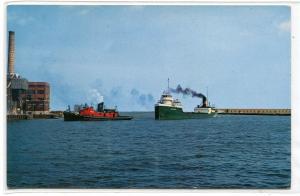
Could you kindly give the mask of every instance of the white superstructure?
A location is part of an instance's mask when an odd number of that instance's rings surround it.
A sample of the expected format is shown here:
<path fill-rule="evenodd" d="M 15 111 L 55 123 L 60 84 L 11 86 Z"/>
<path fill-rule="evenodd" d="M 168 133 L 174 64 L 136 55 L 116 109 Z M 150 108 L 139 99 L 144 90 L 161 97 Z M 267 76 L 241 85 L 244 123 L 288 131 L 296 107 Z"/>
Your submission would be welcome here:
<path fill-rule="evenodd" d="M 215 113 L 217 112 L 215 108 L 213 107 L 208 106 L 210 105 L 203 107 L 204 106 L 199 106 L 198 104 L 198 106 L 194 108 L 194 112 L 197 113 L 201 113 L 208 114 Z"/>
<path fill-rule="evenodd" d="M 174 100 L 171 94 L 167 92 L 164 92 L 161 96 L 160 100 L 159 100 L 155 106 L 164 106 L 171 107 L 182 108 L 182 106 L 181 102 L 177 99 Z"/>

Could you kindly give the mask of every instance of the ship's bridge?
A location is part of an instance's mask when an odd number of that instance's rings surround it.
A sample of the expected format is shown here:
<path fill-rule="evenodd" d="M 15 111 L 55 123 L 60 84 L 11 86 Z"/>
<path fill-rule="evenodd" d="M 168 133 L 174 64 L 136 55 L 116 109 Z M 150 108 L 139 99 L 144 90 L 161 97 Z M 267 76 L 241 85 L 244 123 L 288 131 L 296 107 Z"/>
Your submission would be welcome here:
<path fill-rule="evenodd" d="M 155 105 L 160 106 L 166 106 L 175 107 L 182 108 L 181 102 L 178 99 L 174 100 L 171 94 L 167 93 L 164 93 L 161 97 L 157 104 Z"/>

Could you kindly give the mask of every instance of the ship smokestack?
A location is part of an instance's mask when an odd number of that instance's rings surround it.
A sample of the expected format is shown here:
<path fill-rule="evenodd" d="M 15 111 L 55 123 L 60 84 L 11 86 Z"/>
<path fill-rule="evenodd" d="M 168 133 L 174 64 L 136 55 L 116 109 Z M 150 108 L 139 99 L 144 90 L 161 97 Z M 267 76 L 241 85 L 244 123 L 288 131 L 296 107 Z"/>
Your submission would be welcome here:
<path fill-rule="evenodd" d="M 14 69 L 15 53 L 15 33 L 13 31 L 9 31 L 9 37 L 8 54 L 8 73 L 9 75 L 14 74 Z"/>
<path fill-rule="evenodd" d="M 204 98 L 202 98 L 202 107 L 208 107 L 208 101 L 206 97 Z"/>
<path fill-rule="evenodd" d="M 98 104 L 97 107 L 97 111 L 99 112 L 103 112 L 104 110 L 104 102 L 102 102 Z"/>

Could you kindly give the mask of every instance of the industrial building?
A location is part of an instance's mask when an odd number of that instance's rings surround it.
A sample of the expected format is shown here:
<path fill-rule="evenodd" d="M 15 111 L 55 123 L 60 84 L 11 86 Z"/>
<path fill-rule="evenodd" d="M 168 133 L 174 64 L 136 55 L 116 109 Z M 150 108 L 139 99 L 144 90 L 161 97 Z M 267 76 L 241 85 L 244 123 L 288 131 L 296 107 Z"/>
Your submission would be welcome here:
<path fill-rule="evenodd" d="M 15 34 L 13 31 L 9 31 L 8 58 L 8 62 L 7 85 L 7 115 L 15 115 L 38 114 L 48 114 L 50 107 L 49 108 L 50 102 L 50 85 L 46 82 L 29 82 L 26 78 L 22 78 L 19 74 L 15 73 L 14 65 L 15 59 Z"/>
<path fill-rule="evenodd" d="M 41 114 L 48 113 L 49 111 L 49 103 L 50 97 L 49 99 L 50 92 L 50 88 L 48 83 L 44 82 L 28 82 L 28 88 L 26 96 L 25 109 L 27 113 L 37 114 Z"/>
<path fill-rule="evenodd" d="M 19 77 L 21 76 L 13 75 L 8 75 L 11 76 L 7 78 L 7 113 L 10 114 L 25 114 L 25 112 L 24 110 L 26 101 L 24 101 L 26 92 L 27 92 L 28 88 L 28 81 L 24 78 Z"/>

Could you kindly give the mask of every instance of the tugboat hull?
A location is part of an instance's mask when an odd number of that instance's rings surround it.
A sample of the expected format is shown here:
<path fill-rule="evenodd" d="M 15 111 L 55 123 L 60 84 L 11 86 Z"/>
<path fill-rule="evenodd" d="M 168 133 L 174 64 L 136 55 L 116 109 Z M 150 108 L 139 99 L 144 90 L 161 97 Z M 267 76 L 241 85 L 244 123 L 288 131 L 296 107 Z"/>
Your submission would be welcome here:
<path fill-rule="evenodd" d="M 111 118 L 112 117 L 101 117 L 89 116 L 85 116 L 72 112 L 64 112 L 64 121 L 99 121 L 116 120 L 130 120 L 134 117 L 130 116 L 119 116 Z"/>
<path fill-rule="evenodd" d="M 64 117 L 64 121 L 76 121 L 83 120 L 83 117 L 76 113 L 72 112 L 63 112 Z"/>
<path fill-rule="evenodd" d="M 120 116 L 112 118 L 102 117 L 97 117 L 83 116 L 83 121 L 101 121 L 116 120 L 130 120 L 134 117 L 128 116 Z"/>
<path fill-rule="evenodd" d="M 215 117 L 217 114 L 217 112 L 206 113 L 188 112 L 183 112 L 182 108 L 173 107 L 163 106 L 155 106 L 155 119 L 158 120 L 171 120 L 190 119 L 197 119 Z"/>

